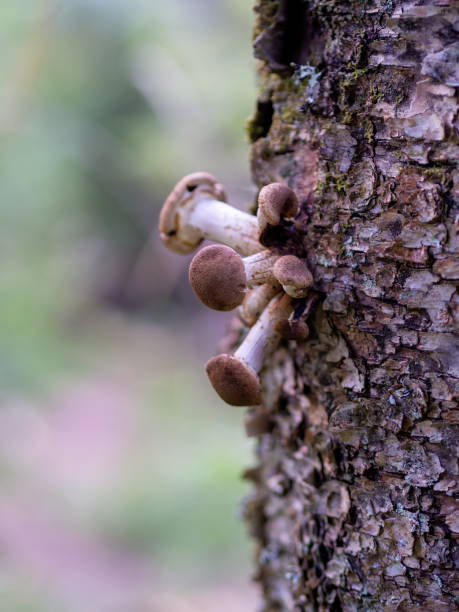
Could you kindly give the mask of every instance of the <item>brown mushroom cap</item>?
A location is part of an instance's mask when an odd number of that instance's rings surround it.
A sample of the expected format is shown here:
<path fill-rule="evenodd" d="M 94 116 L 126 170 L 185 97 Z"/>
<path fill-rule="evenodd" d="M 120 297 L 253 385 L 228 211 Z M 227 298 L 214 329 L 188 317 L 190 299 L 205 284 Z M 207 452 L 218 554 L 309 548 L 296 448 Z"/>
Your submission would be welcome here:
<path fill-rule="evenodd" d="M 159 220 L 159 231 L 162 242 L 170 249 L 175 252 L 182 254 L 186 254 L 191 252 L 197 248 L 203 239 L 199 234 L 193 235 L 189 232 L 184 236 L 180 221 L 180 210 L 194 198 L 199 194 L 204 193 L 211 199 L 215 199 L 225 202 L 227 201 L 226 193 L 222 185 L 217 182 L 217 179 L 210 174 L 202 172 L 198 172 L 187 175 L 178 182 L 166 200 L 161 210 Z"/>
<path fill-rule="evenodd" d="M 222 311 L 232 310 L 242 303 L 247 289 L 247 281 L 243 261 L 239 254 L 230 247 L 223 245 L 211 245 L 202 249 L 192 260 L 189 270 L 189 281 L 196 295 L 204 305 L 212 309 Z"/>
<path fill-rule="evenodd" d="M 212 385 L 217 393 L 226 403 L 236 406 L 247 406 L 260 404 L 262 401 L 262 392 L 259 379 L 256 373 L 249 365 L 232 355 L 223 354 L 214 357 L 209 360 L 206 365 L 206 371 Z"/>
<path fill-rule="evenodd" d="M 286 255 L 279 258 L 274 265 L 273 269 L 273 273 L 275 277 L 283 286 L 287 293 L 295 297 L 300 297 L 306 294 L 307 289 L 313 285 L 313 278 L 311 273 L 305 262 L 299 258 L 293 255 Z M 287 288 L 292 288 L 292 292 L 288 292 Z"/>
<path fill-rule="evenodd" d="M 286 185 L 279 183 L 272 183 L 265 186 L 261 189 L 258 197 L 259 211 L 265 221 L 271 225 L 278 225 L 282 217 L 292 217 L 296 215 L 299 209 L 299 205 L 297 197 L 294 191 Z"/>
<path fill-rule="evenodd" d="M 306 322 L 301 320 L 280 319 L 274 324 L 274 328 L 276 332 L 280 334 L 284 339 L 301 341 L 305 339 L 309 336 L 309 328 Z"/>

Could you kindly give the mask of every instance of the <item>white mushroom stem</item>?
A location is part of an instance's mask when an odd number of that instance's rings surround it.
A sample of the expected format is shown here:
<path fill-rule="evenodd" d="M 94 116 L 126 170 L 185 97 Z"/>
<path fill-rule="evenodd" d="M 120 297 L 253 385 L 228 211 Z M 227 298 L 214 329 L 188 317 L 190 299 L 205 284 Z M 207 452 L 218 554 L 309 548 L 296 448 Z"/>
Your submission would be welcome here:
<path fill-rule="evenodd" d="M 248 286 L 261 285 L 268 283 L 277 283 L 277 282 L 273 274 L 273 269 L 274 265 L 280 256 L 268 250 L 264 250 L 251 256 L 242 258 Z"/>
<path fill-rule="evenodd" d="M 251 255 L 264 249 L 258 240 L 259 229 L 257 219 L 254 215 L 246 213 L 223 202 L 212 199 L 200 199 L 196 202 L 190 202 L 190 206 L 184 206 L 180 211 L 180 224 L 185 233 L 198 234 L 203 237 L 229 246 L 243 255 Z"/>
<path fill-rule="evenodd" d="M 267 306 L 270 301 L 281 289 L 280 285 L 277 283 L 267 283 L 260 285 L 254 287 L 248 291 L 241 305 L 238 309 L 238 315 L 244 324 L 250 327 L 254 324 L 260 315 Z"/>
<path fill-rule="evenodd" d="M 288 318 L 294 309 L 291 299 L 285 295 L 280 295 L 273 298 L 257 320 L 242 343 L 234 354 L 234 357 L 244 362 L 251 367 L 254 372 L 258 374 L 262 367 L 266 357 L 271 351 L 275 349 L 280 339 L 280 335 L 275 331 L 274 327 L 277 320 L 281 319 Z"/>

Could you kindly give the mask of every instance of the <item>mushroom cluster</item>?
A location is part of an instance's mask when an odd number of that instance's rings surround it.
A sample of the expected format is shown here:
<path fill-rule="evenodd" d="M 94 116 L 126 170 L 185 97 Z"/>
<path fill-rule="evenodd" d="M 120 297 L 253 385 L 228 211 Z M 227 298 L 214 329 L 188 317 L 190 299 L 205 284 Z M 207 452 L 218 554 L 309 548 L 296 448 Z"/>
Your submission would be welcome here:
<path fill-rule="evenodd" d="M 236 309 L 242 322 L 250 328 L 244 340 L 234 354 L 221 354 L 210 359 L 205 367 L 212 386 L 224 401 L 234 406 L 254 406 L 262 403 L 263 399 L 259 374 L 267 355 L 274 350 L 281 338 L 303 340 L 309 332 L 305 319 L 314 300 L 314 294 L 309 292 L 314 280 L 304 260 L 292 254 L 286 254 L 264 247 L 258 238 L 267 227 L 279 225 L 284 219 L 294 217 L 300 208 L 294 190 L 281 183 L 272 183 L 262 188 L 259 194 L 257 216 L 243 212 L 228 204 L 225 190 L 212 175 L 200 172 L 185 176 L 176 186 L 167 199 L 160 213 L 159 228 L 161 239 L 166 246 L 177 253 L 186 254 L 196 249 L 205 238 L 218 243 L 203 248 L 194 256 L 189 269 L 189 281 L 197 297 L 209 308 L 224 311 Z"/>

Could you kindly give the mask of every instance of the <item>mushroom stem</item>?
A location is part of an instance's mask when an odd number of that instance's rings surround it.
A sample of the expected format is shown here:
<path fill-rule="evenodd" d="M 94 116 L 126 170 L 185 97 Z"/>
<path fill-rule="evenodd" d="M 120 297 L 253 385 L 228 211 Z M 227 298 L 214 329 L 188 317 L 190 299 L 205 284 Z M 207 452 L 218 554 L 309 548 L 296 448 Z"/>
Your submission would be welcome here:
<path fill-rule="evenodd" d="M 267 283 L 253 287 L 246 294 L 238 310 L 239 317 L 246 326 L 251 327 L 256 321 L 262 312 L 267 306 L 270 301 L 280 290 L 280 285 L 277 283 Z"/>
<path fill-rule="evenodd" d="M 264 250 L 247 257 L 242 258 L 248 286 L 262 285 L 266 283 L 271 283 L 276 282 L 273 273 L 273 269 L 274 265 L 280 256 L 269 250 Z"/>
<path fill-rule="evenodd" d="M 293 305 L 290 298 L 284 294 L 273 298 L 249 332 L 240 346 L 233 355 L 222 354 L 212 358 L 206 363 L 206 370 L 212 385 L 221 398 L 230 405 L 243 406 L 255 405 L 262 403 L 262 392 L 258 374 L 266 357 L 278 344 L 280 337 L 275 328 L 275 324 L 278 319 L 288 318 L 293 310 Z"/>
<path fill-rule="evenodd" d="M 289 317 L 293 310 L 291 299 L 286 294 L 273 298 L 250 330 L 246 337 L 234 354 L 235 357 L 246 363 L 257 373 L 260 371 L 266 357 L 278 344 L 280 337 L 275 328 L 275 324 L 278 319 L 284 319 Z"/>
<path fill-rule="evenodd" d="M 201 200 L 191 209 L 185 222 L 184 226 L 201 233 L 202 237 L 227 245 L 243 255 L 251 255 L 263 249 L 257 238 L 259 231 L 256 217 L 217 200 Z"/>

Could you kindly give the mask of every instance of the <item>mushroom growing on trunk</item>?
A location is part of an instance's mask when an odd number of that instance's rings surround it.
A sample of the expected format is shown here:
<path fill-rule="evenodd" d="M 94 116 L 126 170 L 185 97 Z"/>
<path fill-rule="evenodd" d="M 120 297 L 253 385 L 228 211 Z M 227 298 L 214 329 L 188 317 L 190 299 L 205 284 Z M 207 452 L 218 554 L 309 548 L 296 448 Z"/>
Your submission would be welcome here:
<path fill-rule="evenodd" d="M 286 185 L 282 183 L 272 183 L 263 187 L 260 191 L 258 198 L 258 210 L 257 214 L 260 230 L 263 231 L 269 225 L 279 225 L 284 217 L 294 217 L 297 213 L 299 209 L 299 205 L 297 197 L 294 191 Z"/>
<path fill-rule="evenodd" d="M 248 257 L 243 258 L 230 247 L 222 245 L 211 245 L 201 250 L 192 260 L 189 271 L 189 277 L 190 283 L 197 297 L 208 307 L 217 310 L 231 310 L 242 303 L 249 287 L 266 284 L 275 285 L 279 282 L 286 293 L 295 298 L 305 297 L 313 282 L 313 278 L 305 262 L 293 255 L 282 256 L 269 250 L 262 251 Z"/>
<path fill-rule="evenodd" d="M 159 221 L 159 230 L 162 241 L 170 249 L 181 254 L 187 254 L 196 249 L 205 238 L 228 245 L 244 255 L 249 255 L 264 249 L 258 240 L 259 230 L 257 217 L 239 210 L 226 203 L 226 194 L 222 185 L 211 175 L 207 173 L 200 172 L 185 176 L 174 188 L 165 202 L 161 211 Z"/>
<path fill-rule="evenodd" d="M 223 354 L 211 358 L 206 365 L 206 370 L 212 385 L 221 398 L 228 404 L 238 406 L 248 406 L 262 403 L 262 392 L 260 380 L 258 375 L 268 354 L 275 349 L 281 337 L 274 328 L 278 319 L 288 319 L 294 308 L 291 298 L 285 294 L 274 297 L 255 323 L 242 343 L 233 355 Z"/>

